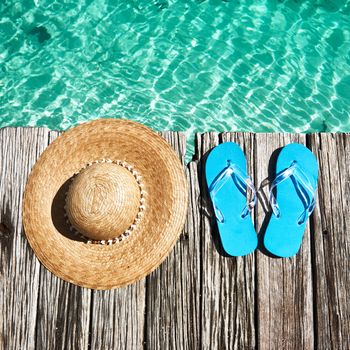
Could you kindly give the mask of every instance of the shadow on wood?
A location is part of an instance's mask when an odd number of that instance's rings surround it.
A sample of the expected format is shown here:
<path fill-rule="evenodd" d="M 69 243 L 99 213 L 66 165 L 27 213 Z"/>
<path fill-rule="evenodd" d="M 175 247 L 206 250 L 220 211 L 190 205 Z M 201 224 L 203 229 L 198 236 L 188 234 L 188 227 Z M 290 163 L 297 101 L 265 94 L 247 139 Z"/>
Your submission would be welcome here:
<path fill-rule="evenodd" d="M 264 238 L 267 226 L 270 220 L 271 216 L 273 214 L 269 204 L 269 195 L 266 195 L 264 191 L 261 191 L 259 196 L 262 207 L 265 213 L 265 217 L 261 225 L 260 229 L 258 233 L 258 248 L 260 252 L 271 258 L 280 259 L 280 257 L 274 255 L 267 250 L 264 245 Z M 281 147 L 273 151 L 269 160 L 268 167 L 268 171 L 267 184 L 271 184 L 275 178 L 276 172 L 276 165 L 278 156 L 283 148 Z M 264 179 L 262 183 L 266 181 Z M 267 200 L 265 202 L 263 198 Z M 258 190 L 260 191 L 261 186 Z"/>
<path fill-rule="evenodd" d="M 222 245 L 215 216 L 212 202 L 211 202 L 206 181 L 205 172 L 205 164 L 208 156 L 211 150 L 209 150 L 202 156 L 198 162 L 199 175 L 200 187 L 200 191 L 201 215 L 207 217 L 212 227 L 211 231 L 211 235 L 215 248 L 220 255 L 224 257 L 232 257 L 231 255 L 227 254 Z"/>

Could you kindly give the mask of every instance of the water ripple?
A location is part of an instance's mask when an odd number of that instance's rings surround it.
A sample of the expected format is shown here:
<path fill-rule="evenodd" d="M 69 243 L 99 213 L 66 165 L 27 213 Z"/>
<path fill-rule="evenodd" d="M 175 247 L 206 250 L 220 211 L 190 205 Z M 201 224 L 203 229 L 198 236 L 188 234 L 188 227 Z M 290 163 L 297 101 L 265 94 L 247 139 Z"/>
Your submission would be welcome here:
<path fill-rule="evenodd" d="M 349 105 L 350 101 L 350 0 L 325 1 L 273 0 L 242 1 L 198 0 L 162 0 L 142 1 L 82 0 L 63 3 L 44 0 L 21 2 L 11 0 L 0 3 L 0 127 L 10 125 L 43 125 L 53 129 L 64 129 L 83 121 L 99 117 L 116 117 L 133 119 L 157 129 L 185 130 L 190 137 L 189 152 L 193 151 L 192 137 L 195 132 L 232 130 L 262 132 L 272 131 L 293 132 L 332 131 L 350 131 Z"/>

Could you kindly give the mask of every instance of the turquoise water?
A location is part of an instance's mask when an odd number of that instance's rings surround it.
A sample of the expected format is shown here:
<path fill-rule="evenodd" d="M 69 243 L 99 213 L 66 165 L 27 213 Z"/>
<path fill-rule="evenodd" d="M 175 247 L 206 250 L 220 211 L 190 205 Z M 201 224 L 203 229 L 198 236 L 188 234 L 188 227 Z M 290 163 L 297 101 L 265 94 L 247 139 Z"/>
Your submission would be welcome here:
<path fill-rule="evenodd" d="M 187 131 L 190 138 L 197 131 L 246 131 L 263 132 L 270 131 L 301 132 L 324 131 L 350 131 L 350 1 L 298 0 L 291 1 L 261 0 L 254 1 L 188 0 L 133 0 L 57 1 L 39 0 L 18 2 L 2 0 L 0 6 L 0 127 L 21 125 L 46 126 L 52 129 L 65 129 L 79 122 L 101 117 L 113 117 L 133 119 L 159 130 L 167 129 Z M 190 153 L 194 145 L 189 142 Z"/>

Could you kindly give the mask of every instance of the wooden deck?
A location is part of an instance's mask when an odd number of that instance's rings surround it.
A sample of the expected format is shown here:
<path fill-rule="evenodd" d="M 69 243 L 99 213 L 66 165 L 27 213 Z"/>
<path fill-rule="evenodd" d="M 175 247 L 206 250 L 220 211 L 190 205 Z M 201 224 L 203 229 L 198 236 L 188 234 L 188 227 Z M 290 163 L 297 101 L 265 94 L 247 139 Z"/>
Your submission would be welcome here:
<path fill-rule="evenodd" d="M 42 128 L 3 128 L 0 134 L 0 349 L 178 349 L 350 349 L 350 202 L 350 137 L 344 134 L 293 135 L 289 134 L 209 133 L 197 135 L 195 160 L 189 163 L 186 170 L 190 187 L 190 208 L 185 229 L 171 254 L 157 270 L 145 279 L 128 287 L 111 291 L 97 291 L 81 288 L 60 280 L 50 273 L 38 262 L 28 244 L 23 231 L 21 214 L 22 196 L 27 177 L 33 164 L 44 149 L 59 133 Z M 277 149 L 293 141 L 306 144 L 318 157 L 320 168 L 318 203 L 307 230 L 300 253 L 295 257 L 287 259 L 270 258 L 262 249 L 244 258 L 229 258 L 221 255 L 217 248 L 217 235 L 204 184 L 203 165 L 206 153 L 217 144 L 230 139 L 241 144 L 247 156 L 250 173 L 257 185 L 271 173 Z M 266 212 L 266 186 L 261 189 L 254 217 L 257 231 L 263 224 Z M 166 132 L 162 133 L 184 161 L 185 139 L 184 134 Z"/>

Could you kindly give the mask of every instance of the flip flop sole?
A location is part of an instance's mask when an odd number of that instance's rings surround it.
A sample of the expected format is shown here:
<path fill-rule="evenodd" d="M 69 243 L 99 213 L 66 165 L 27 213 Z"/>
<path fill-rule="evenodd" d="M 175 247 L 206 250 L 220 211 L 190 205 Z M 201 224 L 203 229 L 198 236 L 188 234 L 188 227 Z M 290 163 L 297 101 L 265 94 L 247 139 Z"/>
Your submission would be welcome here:
<path fill-rule="evenodd" d="M 233 178 L 225 182 L 222 188 L 215 194 L 215 198 L 210 194 L 211 199 L 220 210 L 224 217 L 224 222 L 217 221 L 217 225 L 222 246 L 226 253 L 232 256 L 244 256 L 255 250 L 257 246 L 257 237 L 250 214 L 243 218 L 241 217 L 242 211 L 246 204 L 246 196 L 240 191 Z M 208 187 L 227 166 L 230 163 L 236 165 L 247 174 L 246 158 L 241 148 L 236 144 L 232 142 L 226 142 L 219 145 L 212 150 L 208 156 L 205 167 L 206 175 L 206 179 Z"/>
<path fill-rule="evenodd" d="M 292 176 L 276 186 L 276 198 L 280 211 L 280 218 L 272 214 L 265 232 L 264 239 L 265 248 L 273 254 L 280 257 L 289 257 L 293 256 L 299 251 L 302 241 L 307 221 L 301 224 L 298 223 L 298 220 L 305 209 L 304 205 L 296 189 Z M 294 160 L 307 176 L 313 189 L 316 189 L 318 177 L 318 164 L 316 158 L 309 149 L 302 145 L 293 143 L 286 146 L 282 149 L 278 157 L 276 167 L 276 174 L 289 167 Z"/>

